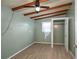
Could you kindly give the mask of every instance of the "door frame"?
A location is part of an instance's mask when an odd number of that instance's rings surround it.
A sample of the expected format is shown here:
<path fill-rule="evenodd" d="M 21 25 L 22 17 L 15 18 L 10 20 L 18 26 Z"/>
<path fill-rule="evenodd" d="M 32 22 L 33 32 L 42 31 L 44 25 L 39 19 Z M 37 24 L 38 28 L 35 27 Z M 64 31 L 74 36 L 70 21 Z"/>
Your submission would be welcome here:
<path fill-rule="evenodd" d="M 67 17 L 62 17 L 60 18 L 52 18 L 51 23 L 51 47 L 52 49 L 54 44 L 53 41 L 53 21 L 56 20 L 65 20 L 65 22 L 67 22 L 69 21 L 69 18 Z M 69 46 L 68 41 L 68 37 L 69 39 L 68 35 L 69 33 L 68 32 L 68 28 L 67 29 L 65 28 L 65 34 L 67 34 L 67 37 L 66 36 L 64 37 L 66 41 L 66 37 L 67 39 L 67 41 L 64 43 L 67 43 L 67 45 L 65 45 L 66 50 L 68 51 L 69 47 L 68 49 Z M 67 26 L 65 23 L 65 27 L 67 27 L 68 27 L 68 23 L 67 24 Z"/>

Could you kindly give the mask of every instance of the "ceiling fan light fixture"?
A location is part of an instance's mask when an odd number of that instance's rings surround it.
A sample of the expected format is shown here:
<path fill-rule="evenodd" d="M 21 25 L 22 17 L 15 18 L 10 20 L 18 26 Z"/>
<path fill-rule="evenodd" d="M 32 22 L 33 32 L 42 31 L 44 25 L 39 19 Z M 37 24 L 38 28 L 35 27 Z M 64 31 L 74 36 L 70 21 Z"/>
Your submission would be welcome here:
<path fill-rule="evenodd" d="M 36 11 L 39 12 L 40 11 L 40 7 L 36 7 Z"/>

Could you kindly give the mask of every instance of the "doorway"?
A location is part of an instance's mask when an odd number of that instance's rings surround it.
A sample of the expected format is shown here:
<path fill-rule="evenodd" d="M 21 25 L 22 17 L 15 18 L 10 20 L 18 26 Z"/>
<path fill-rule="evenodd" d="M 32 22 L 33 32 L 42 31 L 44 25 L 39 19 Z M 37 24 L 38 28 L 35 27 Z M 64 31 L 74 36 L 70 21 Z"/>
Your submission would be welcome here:
<path fill-rule="evenodd" d="M 64 45 L 67 51 L 68 51 L 69 44 L 68 43 L 68 37 L 69 39 L 68 34 L 68 24 L 69 18 L 65 17 L 61 18 L 53 18 L 51 21 L 51 46 L 53 49 L 54 41 L 54 21 L 59 21 L 63 20 L 64 22 L 64 39 L 63 42 L 64 40 Z M 56 25 L 55 27 L 57 27 Z"/>
<path fill-rule="evenodd" d="M 64 20 L 54 20 L 53 27 L 53 35 L 54 41 L 53 39 L 54 43 L 54 44 L 59 45 L 64 45 Z"/>

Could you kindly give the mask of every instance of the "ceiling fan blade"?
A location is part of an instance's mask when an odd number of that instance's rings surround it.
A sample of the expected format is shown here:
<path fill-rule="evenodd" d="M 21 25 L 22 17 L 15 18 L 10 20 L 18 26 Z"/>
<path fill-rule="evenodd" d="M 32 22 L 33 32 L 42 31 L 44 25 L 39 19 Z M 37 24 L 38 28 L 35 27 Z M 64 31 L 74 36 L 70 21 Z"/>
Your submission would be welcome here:
<path fill-rule="evenodd" d="M 40 8 L 51 8 L 48 6 L 40 6 Z"/>
<path fill-rule="evenodd" d="M 38 7 L 40 6 L 40 1 L 38 0 L 35 1 L 35 6 Z"/>
<path fill-rule="evenodd" d="M 23 6 L 26 8 L 34 8 L 36 6 Z"/>

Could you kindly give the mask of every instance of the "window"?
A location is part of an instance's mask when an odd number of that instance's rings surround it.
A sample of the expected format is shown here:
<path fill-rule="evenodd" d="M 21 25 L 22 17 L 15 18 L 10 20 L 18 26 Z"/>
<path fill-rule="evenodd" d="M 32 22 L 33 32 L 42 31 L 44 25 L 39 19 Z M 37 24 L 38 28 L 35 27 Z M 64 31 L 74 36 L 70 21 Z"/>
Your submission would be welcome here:
<path fill-rule="evenodd" d="M 51 32 L 51 22 L 42 22 L 42 32 Z"/>

